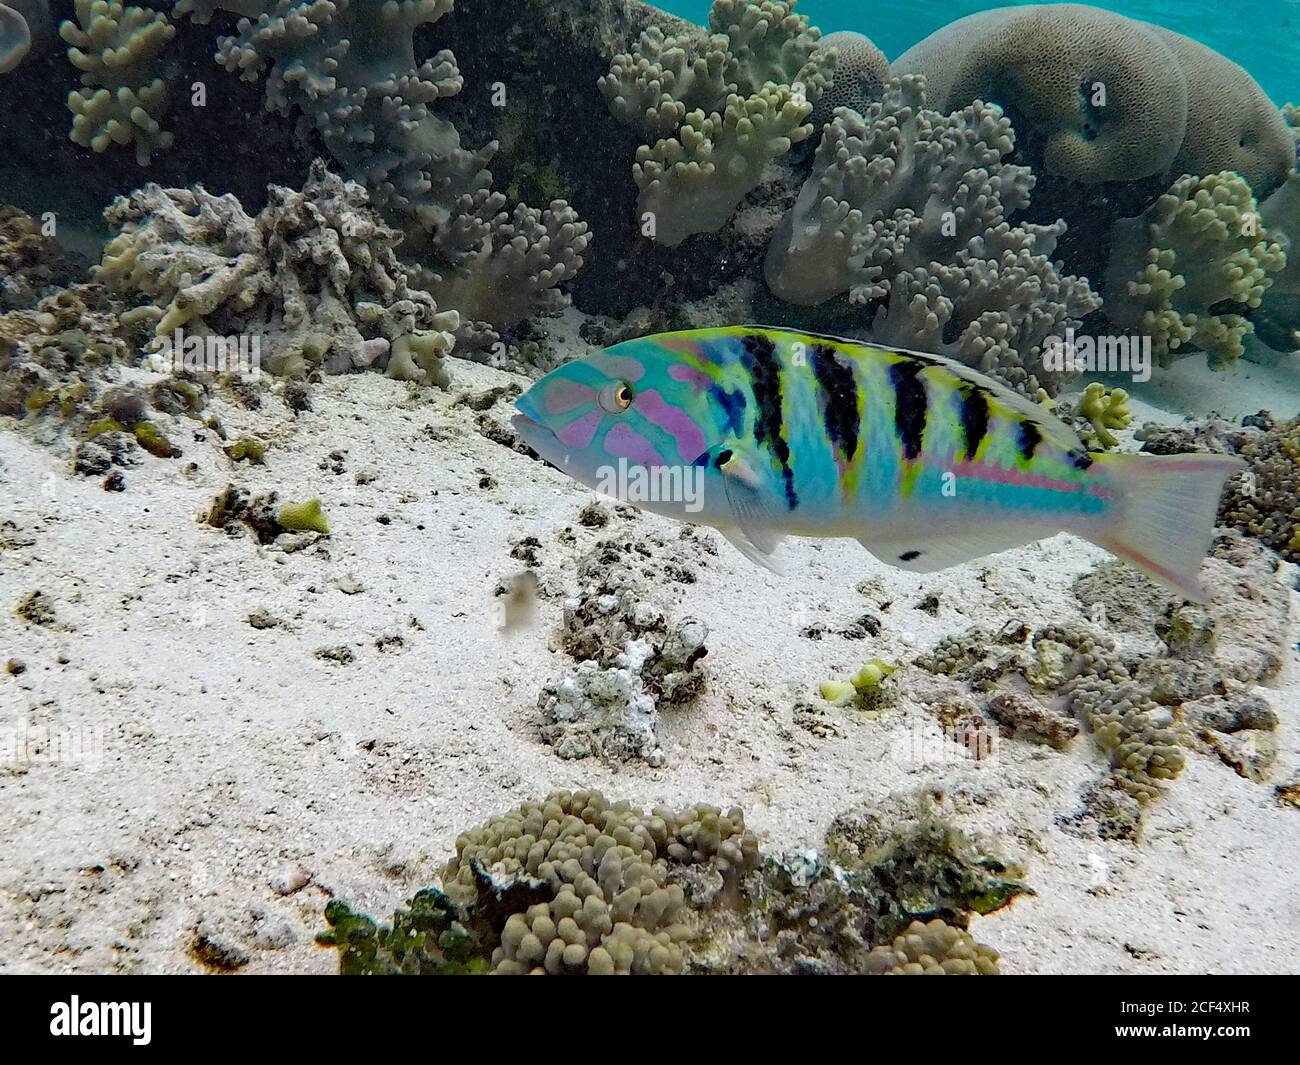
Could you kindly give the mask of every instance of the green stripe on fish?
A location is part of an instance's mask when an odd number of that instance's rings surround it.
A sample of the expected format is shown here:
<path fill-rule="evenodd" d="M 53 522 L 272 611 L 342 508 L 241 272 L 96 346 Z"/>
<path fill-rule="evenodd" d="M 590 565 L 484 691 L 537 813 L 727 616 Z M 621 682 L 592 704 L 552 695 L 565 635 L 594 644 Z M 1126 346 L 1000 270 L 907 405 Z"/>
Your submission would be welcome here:
<path fill-rule="evenodd" d="M 516 430 L 536 452 L 572 478 L 608 492 L 610 466 L 633 464 L 649 475 L 636 483 L 692 485 L 694 509 L 660 491 L 629 502 L 717 528 L 751 559 L 767 566 L 785 534 L 856 538 L 883 562 L 924 573 L 1068 531 L 1109 549 L 1185 595 L 1200 597 L 1197 570 L 1211 539 L 1221 484 L 1241 463 L 1225 456 L 1090 455 L 1073 431 L 1047 410 L 964 364 L 946 358 L 792 330 L 745 326 L 668 333 L 627 341 L 557 368 L 517 400 Z"/>

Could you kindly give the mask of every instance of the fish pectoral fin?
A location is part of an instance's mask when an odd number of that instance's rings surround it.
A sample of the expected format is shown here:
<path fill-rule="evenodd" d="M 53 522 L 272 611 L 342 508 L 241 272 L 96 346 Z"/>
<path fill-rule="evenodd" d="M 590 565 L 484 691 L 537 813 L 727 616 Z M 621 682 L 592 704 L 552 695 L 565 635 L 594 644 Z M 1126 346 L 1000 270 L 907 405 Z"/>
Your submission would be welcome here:
<path fill-rule="evenodd" d="M 911 572 L 927 573 L 943 569 L 999 552 L 1015 548 L 1055 534 L 1058 530 L 1003 526 L 995 526 L 983 529 L 964 528 L 938 531 L 926 530 L 906 539 L 885 540 L 858 536 L 859 543 L 880 561 Z"/>
<path fill-rule="evenodd" d="M 782 573 L 773 556 L 784 538 L 780 532 L 782 515 L 762 489 L 762 482 L 747 459 L 738 451 L 729 447 L 718 448 L 717 458 L 724 459 L 716 464 L 722 475 L 728 506 L 735 523 L 734 528 L 720 530 L 727 539 L 750 560 L 776 573 Z"/>
<path fill-rule="evenodd" d="M 739 527 L 732 527 L 718 530 L 739 552 L 752 562 L 778 575 L 784 575 L 783 569 L 774 554 L 776 548 L 780 542 L 779 538 L 763 545 L 757 544 Z"/>

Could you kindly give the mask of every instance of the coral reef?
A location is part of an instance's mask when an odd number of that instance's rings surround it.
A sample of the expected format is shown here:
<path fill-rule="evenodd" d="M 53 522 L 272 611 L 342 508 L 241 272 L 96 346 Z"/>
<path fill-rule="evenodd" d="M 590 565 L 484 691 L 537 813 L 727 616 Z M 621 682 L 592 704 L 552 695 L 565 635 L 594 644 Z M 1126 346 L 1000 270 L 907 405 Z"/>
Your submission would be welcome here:
<path fill-rule="evenodd" d="M 982 98 L 1011 110 L 1018 131 L 1028 144 L 1033 165 L 1082 184 L 1132 180 L 1160 174 L 1238 172 L 1261 197 L 1281 183 L 1294 160 L 1293 142 L 1277 109 L 1246 71 L 1196 42 L 1156 26 L 1082 4 L 1049 4 L 993 9 L 951 22 L 895 59 L 894 74 L 924 74 L 932 106 L 946 111 Z"/>
<path fill-rule="evenodd" d="M 1140 217 L 1116 221 L 1112 228 L 1109 261 L 1103 287 L 1107 316 L 1117 324 L 1151 338 L 1154 355 L 1165 366 L 1180 349 L 1204 350 L 1216 369 L 1232 363 L 1243 353 L 1243 338 L 1254 330 L 1247 314 L 1259 307 L 1273 275 L 1286 266 L 1286 251 L 1264 230 L 1250 186 L 1236 173 L 1224 172 L 1201 177 L 1184 175 Z"/>
<path fill-rule="evenodd" d="M 1065 225 L 1011 225 L 1006 218 L 1027 206 L 1034 179 L 1028 168 L 1005 162 L 1016 144 L 1011 126 L 999 108 L 978 102 L 948 116 L 925 108 L 925 79 L 915 75 L 889 82 L 881 100 L 870 105 L 864 117 L 842 109 L 825 128 L 811 174 L 770 242 L 764 272 L 771 291 L 785 301 L 811 307 L 847 292 L 851 303 L 866 304 L 865 325 L 874 340 L 953 355 L 1032 394 L 1040 387 L 1055 393 L 1066 377 L 1043 366 L 1044 344 L 1100 305 L 1085 279 L 1062 275 L 1050 257 Z"/>
<path fill-rule="evenodd" d="M 1162 640 L 1161 650 L 1127 649 L 1098 625 L 1076 622 L 1037 629 L 1011 623 L 998 634 L 977 629 L 946 639 L 916 661 L 925 671 L 957 679 L 968 689 L 985 694 L 992 717 L 1064 747 L 1075 731 L 1066 723 L 1071 716 L 1087 730 L 1110 763 L 1109 776 L 1088 795 L 1084 818 L 1096 822 L 1102 834 L 1132 838 L 1140 831 L 1141 807 L 1159 795 L 1163 786 L 1182 772 L 1188 748 L 1212 751 L 1231 764 L 1229 753 L 1250 739 L 1263 745 L 1276 720 L 1254 687 L 1275 677 L 1282 667 L 1281 635 L 1287 631 L 1289 604 L 1260 548 L 1244 544 L 1228 548 L 1208 564 L 1214 603 L 1205 610 L 1177 603 L 1162 592 L 1154 634 Z M 1099 584 L 1090 576 L 1080 581 L 1077 593 L 1094 620 L 1135 610 L 1142 599 L 1137 576 L 1120 571 L 1117 583 Z M 1222 705 L 1208 706 L 1206 700 L 1223 700 Z"/>
<path fill-rule="evenodd" d="M 647 601 L 647 587 L 634 570 L 635 547 L 606 539 L 578 563 L 580 594 L 566 601 L 558 645 L 579 663 L 575 670 L 545 685 L 539 698 L 543 738 L 564 758 L 600 756 L 613 760 L 639 758 L 660 765 L 665 758 L 654 732 L 660 708 L 687 705 L 701 691 L 705 677 L 698 663 L 706 653 L 707 627 L 690 617 L 670 621 L 662 610 Z"/>
<path fill-rule="evenodd" d="M 678 813 L 659 806 L 648 814 L 625 802 L 610 803 L 595 791 L 557 792 L 541 802 L 528 802 L 459 837 L 439 888 L 421 890 L 389 925 L 380 926 L 336 899 L 325 909 L 328 928 L 316 941 L 339 950 L 341 973 L 441 974 L 491 971 L 500 974 L 834 973 L 933 970 L 956 974 L 995 974 L 997 956 L 963 930 L 970 912 L 992 913 L 1028 889 L 1003 875 L 1005 868 L 923 805 L 907 804 L 899 812 L 853 811 L 838 819 L 827 836 L 828 859 L 810 855 L 762 856 L 740 810 L 698 805 Z"/>
<path fill-rule="evenodd" d="M 1247 437 L 1238 453 L 1250 464 L 1247 475 L 1229 482 L 1221 505 L 1220 520 L 1237 528 L 1267 545 L 1291 562 L 1300 563 L 1300 417 L 1277 424 L 1266 430 Z"/>
<path fill-rule="evenodd" d="M 160 119 L 165 115 L 168 101 L 167 84 L 158 74 L 158 58 L 177 31 L 164 13 L 149 8 L 125 6 L 118 0 L 75 0 L 76 21 L 62 22 L 59 33 L 69 45 L 68 58 L 81 73 L 81 83 L 87 91 L 75 90 L 68 95 L 68 106 L 74 116 L 70 137 L 75 142 L 101 153 L 113 145 L 133 145 L 137 162 L 146 167 L 154 155 L 172 146 L 174 135 L 162 129 Z"/>
<path fill-rule="evenodd" d="M 104 215 L 117 234 L 107 245 L 95 277 L 116 295 L 135 304 L 123 319 L 152 325 L 155 348 L 168 343 L 177 329 L 196 338 L 258 337 L 261 367 L 276 375 L 301 376 L 316 367 L 331 372 L 386 364 L 390 376 L 445 384 L 441 360 L 452 349 L 459 318 L 455 311 L 439 312 L 431 295 L 410 285 L 394 250 L 402 236 L 382 223 L 369 207 L 364 188 L 330 173 L 318 159 L 300 192 L 272 185 L 268 206 L 255 217 L 248 216 L 234 196 L 215 196 L 202 189 L 163 189 L 151 183 L 110 205 Z M 392 352 L 375 340 L 391 340 Z"/>
<path fill-rule="evenodd" d="M 236 33 L 219 39 L 217 61 L 245 80 L 266 79 L 266 107 L 285 115 L 298 114 L 304 127 L 314 129 L 340 167 L 369 190 L 377 207 L 407 232 L 406 253 L 426 267 L 418 283 L 461 314 L 457 327 L 462 353 L 488 345 L 530 315 L 551 313 L 566 302 L 556 288 L 579 270 L 589 239 L 587 227 L 563 200 L 555 201 L 544 211 L 520 205 L 508 211 L 505 196 L 491 191 L 492 176 L 487 167 L 498 146 L 493 142 L 476 151 L 463 147 L 458 129 L 429 106 L 461 92 L 464 81 L 452 53 L 445 49 L 420 63 L 413 35 L 452 12 L 453 0 L 356 0 L 344 5 L 305 0 L 202 0 L 181 7 L 203 22 L 218 8 L 242 14 Z"/>
<path fill-rule="evenodd" d="M 820 33 L 785 0 L 715 0 L 709 13 L 710 37 L 670 38 L 655 26 L 642 34 L 635 52 L 618 54 L 599 84 L 615 117 L 644 133 L 651 143 L 639 147 L 632 174 L 639 189 L 638 228 L 663 245 L 674 247 L 693 234 L 716 232 L 724 226 L 746 195 L 761 183 L 767 163 L 782 156 L 814 132 L 807 119 L 833 77 L 837 52 L 832 48 L 817 48 Z"/>
<path fill-rule="evenodd" d="M 0 204 L 0 312 L 33 305 L 40 297 L 48 295 L 52 289 L 70 284 L 78 267 L 56 241 L 42 234 L 40 227 L 32 217 L 15 207 Z"/>

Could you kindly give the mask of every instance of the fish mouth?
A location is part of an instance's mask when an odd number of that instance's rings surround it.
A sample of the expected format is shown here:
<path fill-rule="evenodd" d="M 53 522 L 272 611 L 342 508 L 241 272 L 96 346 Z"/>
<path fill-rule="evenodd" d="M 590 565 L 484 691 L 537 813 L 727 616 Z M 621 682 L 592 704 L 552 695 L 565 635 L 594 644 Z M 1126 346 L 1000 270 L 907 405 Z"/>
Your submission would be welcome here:
<path fill-rule="evenodd" d="M 563 471 L 568 464 L 570 453 L 568 448 L 561 443 L 554 432 L 525 412 L 521 410 L 510 419 L 510 425 L 528 447 L 538 454 L 541 458 Z"/>

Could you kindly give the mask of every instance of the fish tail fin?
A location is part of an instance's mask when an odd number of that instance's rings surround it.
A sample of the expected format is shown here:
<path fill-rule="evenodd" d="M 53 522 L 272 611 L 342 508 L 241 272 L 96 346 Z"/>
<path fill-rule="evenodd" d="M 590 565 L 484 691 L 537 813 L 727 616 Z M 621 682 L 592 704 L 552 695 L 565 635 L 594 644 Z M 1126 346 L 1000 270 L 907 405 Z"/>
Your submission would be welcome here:
<path fill-rule="evenodd" d="M 1234 456 L 1217 454 L 1153 455 L 1094 455 L 1094 467 L 1119 490 L 1112 516 L 1103 526 L 1087 534 L 1089 539 L 1146 572 L 1162 584 L 1197 602 L 1207 600 L 1199 579 L 1199 569 L 1212 544 L 1220 496 L 1227 478 L 1245 467 L 1244 461 Z"/>

